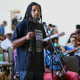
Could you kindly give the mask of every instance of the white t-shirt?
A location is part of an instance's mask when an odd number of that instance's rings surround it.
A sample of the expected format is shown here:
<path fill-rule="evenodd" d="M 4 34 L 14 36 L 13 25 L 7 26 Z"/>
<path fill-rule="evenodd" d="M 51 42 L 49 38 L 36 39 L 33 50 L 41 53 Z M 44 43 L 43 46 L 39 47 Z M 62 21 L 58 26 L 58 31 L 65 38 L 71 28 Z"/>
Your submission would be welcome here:
<path fill-rule="evenodd" d="M 12 45 L 11 41 L 7 38 L 5 40 L 1 42 L 1 48 L 5 49 L 6 50 L 10 47 L 12 47 Z"/>

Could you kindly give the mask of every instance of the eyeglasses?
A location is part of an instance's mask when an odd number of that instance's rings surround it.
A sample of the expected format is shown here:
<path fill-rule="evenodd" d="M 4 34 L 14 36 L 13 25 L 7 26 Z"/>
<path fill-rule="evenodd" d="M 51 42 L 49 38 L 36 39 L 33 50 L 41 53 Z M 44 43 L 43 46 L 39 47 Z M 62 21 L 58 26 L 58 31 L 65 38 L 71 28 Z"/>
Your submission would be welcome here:
<path fill-rule="evenodd" d="M 75 40 L 70 40 L 70 42 L 73 42 L 77 40 Z"/>

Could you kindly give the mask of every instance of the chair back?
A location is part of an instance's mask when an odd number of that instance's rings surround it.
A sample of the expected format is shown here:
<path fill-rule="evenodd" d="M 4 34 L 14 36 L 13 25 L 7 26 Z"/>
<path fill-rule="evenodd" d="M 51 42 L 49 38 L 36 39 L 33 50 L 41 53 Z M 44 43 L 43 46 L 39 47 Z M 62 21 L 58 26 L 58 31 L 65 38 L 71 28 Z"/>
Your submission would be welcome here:
<path fill-rule="evenodd" d="M 0 47 L 0 61 L 3 61 L 4 59 L 3 49 Z"/>
<path fill-rule="evenodd" d="M 12 62 L 13 64 L 13 49 L 9 47 L 8 50 L 9 62 Z"/>
<path fill-rule="evenodd" d="M 67 65 L 66 63 L 67 67 L 67 70 L 74 72 L 80 73 L 79 72 L 79 57 L 75 55 L 76 56 L 65 56 L 66 61 Z"/>

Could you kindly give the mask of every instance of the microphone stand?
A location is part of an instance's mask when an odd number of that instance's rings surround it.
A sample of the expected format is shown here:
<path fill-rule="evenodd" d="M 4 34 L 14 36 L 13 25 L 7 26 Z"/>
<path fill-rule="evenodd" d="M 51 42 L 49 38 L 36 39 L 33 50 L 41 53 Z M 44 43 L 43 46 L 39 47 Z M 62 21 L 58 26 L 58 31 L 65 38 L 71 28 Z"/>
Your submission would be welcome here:
<path fill-rule="evenodd" d="M 53 75 L 53 54 L 52 50 L 54 49 L 54 53 L 55 51 L 56 55 L 58 55 L 57 52 L 56 47 L 55 49 L 52 39 L 49 37 L 51 36 L 48 31 L 49 31 L 49 30 L 45 23 L 43 21 L 43 26 L 44 26 L 47 32 L 51 45 L 51 53 L 52 57 L 51 55 L 52 62 L 51 67 L 52 65 L 51 73 L 52 71 L 52 80 L 54 80 Z M 66 72 L 62 63 L 59 57 L 57 56 L 58 59 L 64 72 L 66 75 Z"/>

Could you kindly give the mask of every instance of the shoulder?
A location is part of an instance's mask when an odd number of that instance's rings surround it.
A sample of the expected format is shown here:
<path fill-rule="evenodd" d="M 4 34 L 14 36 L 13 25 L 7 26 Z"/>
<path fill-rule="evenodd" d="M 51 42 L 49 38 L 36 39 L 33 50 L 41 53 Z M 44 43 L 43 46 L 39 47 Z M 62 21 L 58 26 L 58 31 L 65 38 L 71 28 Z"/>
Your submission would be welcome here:
<path fill-rule="evenodd" d="M 22 27 L 27 25 L 28 23 L 28 21 L 26 20 L 24 20 L 22 21 L 16 25 L 17 30 L 18 28 L 22 28 Z"/>

